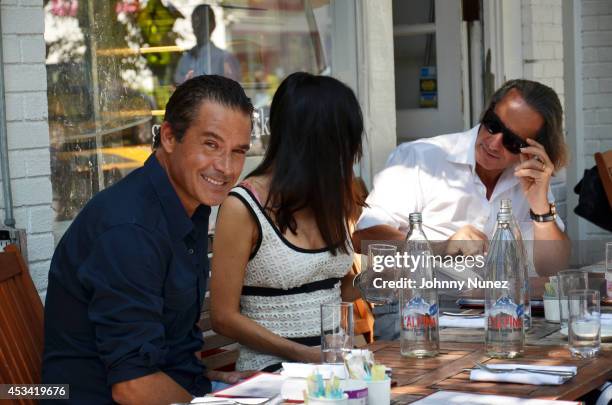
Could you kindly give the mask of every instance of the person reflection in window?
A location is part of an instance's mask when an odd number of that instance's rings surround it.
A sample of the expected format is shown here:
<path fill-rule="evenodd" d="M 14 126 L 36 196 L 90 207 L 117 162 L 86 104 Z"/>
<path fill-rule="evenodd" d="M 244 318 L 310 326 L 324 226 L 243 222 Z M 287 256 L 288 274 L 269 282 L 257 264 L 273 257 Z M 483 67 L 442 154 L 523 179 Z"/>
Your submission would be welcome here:
<path fill-rule="evenodd" d="M 174 75 L 174 82 L 177 85 L 192 77 L 205 74 L 215 74 L 224 76 L 240 82 L 240 65 L 238 60 L 235 56 L 228 52 L 219 48 L 211 41 L 210 37 L 216 26 L 214 13 L 208 4 L 196 6 L 191 17 L 193 31 L 197 40 L 197 45 L 188 51 L 184 52 L 180 59 Z"/>

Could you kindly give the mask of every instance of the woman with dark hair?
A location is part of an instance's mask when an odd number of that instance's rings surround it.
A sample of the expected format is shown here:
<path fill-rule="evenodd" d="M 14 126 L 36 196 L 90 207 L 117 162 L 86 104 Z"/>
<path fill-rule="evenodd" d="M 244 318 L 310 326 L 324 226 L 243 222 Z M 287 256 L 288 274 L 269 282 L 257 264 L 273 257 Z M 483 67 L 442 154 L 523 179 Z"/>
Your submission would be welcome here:
<path fill-rule="evenodd" d="M 211 294 L 211 315 L 213 328 L 220 334 L 236 339 L 242 345 L 236 366 L 237 370 L 276 370 L 283 360 L 320 363 L 320 337 L 320 304 L 353 300 L 359 297 L 352 287 L 353 275 L 349 274 L 353 258 L 348 223 L 355 211 L 363 202 L 353 190 L 353 164 L 361 157 L 363 122 L 358 101 L 351 89 L 334 78 L 296 72 L 285 79 L 274 96 L 270 112 L 270 143 L 263 161 L 239 186 L 234 188 L 219 210 L 212 263 Z"/>

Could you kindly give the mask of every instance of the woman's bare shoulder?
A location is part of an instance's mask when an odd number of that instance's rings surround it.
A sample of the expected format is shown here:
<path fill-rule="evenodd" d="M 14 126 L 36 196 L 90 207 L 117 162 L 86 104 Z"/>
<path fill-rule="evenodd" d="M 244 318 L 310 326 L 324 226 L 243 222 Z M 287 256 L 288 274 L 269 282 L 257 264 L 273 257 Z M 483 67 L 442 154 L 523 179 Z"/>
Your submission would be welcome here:
<path fill-rule="evenodd" d="M 258 200 L 258 201 L 262 206 L 266 203 L 269 191 L 270 179 L 268 175 L 260 175 L 246 178 L 240 183 L 252 192 Z"/>

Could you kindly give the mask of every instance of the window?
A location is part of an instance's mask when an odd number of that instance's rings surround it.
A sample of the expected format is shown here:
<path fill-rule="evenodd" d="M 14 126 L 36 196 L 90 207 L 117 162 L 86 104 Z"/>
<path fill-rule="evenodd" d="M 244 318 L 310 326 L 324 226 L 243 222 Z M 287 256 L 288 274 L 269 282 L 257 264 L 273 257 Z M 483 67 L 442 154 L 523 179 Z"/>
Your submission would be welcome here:
<path fill-rule="evenodd" d="M 345 0 L 246 0 L 218 1 L 178 0 L 45 0 L 45 7 L 49 116 L 52 159 L 52 178 L 57 237 L 94 193 L 111 185 L 142 164 L 151 152 L 151 127 L 162 120 L 166 103 L 177 84 L 194 75 L 203 74 L 221 74 L 239 81 L 256 108 L 251 150 L 247 165 L 253 167 L 265 150 L 268 136 L 267 117 L 272 96 L 280 83 L 289 73 L 300 71 L 330 75 L 337 71 L 346 76 L 346 63 L 356 70 L 356 61 L 346 60 L 347 51 L 338 38 L 354 37 L 354 4 Z"/>
<path fill-rule="evenodd" d="M 433 0 L 423 1 L 411 4 L 400 0 L 394 0 L 393 5 L 395 77 L 396 85 L 396 106 L 398 110 L 414 108 L 437 108 L 437 99 L 435 17 L 435 4 Z"/>

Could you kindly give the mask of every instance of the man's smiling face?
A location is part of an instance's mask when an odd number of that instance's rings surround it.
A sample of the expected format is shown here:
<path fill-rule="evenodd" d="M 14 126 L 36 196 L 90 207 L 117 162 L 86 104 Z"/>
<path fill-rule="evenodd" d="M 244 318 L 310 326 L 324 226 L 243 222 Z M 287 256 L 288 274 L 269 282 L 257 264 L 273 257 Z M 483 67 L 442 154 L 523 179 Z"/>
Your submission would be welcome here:
<path fill-rule="evenodd" d="M 231 108 L 215 102 L 203 101 L 180 142 L 175 139 L 164 147 L 169 156 L 168 163 L 168 172 L 170 179 L 182 203 L 189 212 L 201 204 L 211 206 L 220 204 L 237 181 L 242 170 L 249 147 L 251 130 L 251 117 L 240 110 Z M 164 123 L 164 131 L 172 130 L 168 123 Z"/>

